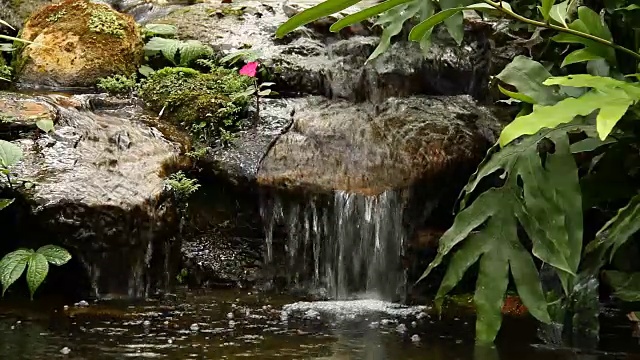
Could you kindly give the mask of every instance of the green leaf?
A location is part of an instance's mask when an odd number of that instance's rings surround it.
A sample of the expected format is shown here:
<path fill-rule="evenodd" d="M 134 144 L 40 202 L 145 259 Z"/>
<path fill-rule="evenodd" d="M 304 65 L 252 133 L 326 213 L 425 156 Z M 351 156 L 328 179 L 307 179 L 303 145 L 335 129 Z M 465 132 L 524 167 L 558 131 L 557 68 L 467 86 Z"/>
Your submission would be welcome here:
<path fill-rule="evenodd" d="M 180 56 L 180 66 L 186 66 L 198 59 L 209 57 L 213 55 L 213 51 L 211 47 L 208 46 L 197 40 L 188 40 L 180 44 L 179 52 Z"/>
<path fill-rule="evenodd" d="M 37 43 L 25 40 L 18 38 L 0 34 L 0 39 L 6 39 L 4 40 L 14 41 L 27 44 L 37 44 Z"/>
<path fill-rule="evenodd" d="M 533 134 L 543 128 L 552 128 L 560 124 L 570 122 L 575 116 L 586 116 L 599 109 L 600 110 L 596 118 L 598 134 L 601 140 L 605 139 L 630 106 L 640 100 L 640 86 L 630 83 L 606 77 L 593 76 L 588 74 L 580 74 L 561 77 L 551 77 L 544 81 L 544 85 L 561 85 L 569 87 L 584 88 L 592 87 L 591 90 L 577 98 L 568 98 L 549 106 L 535 105 L 531 114 L 517 118 L 504 128 L 500 136 L 500 143 L 502 147 L 520 136 Z"/>
<path fill-rule="evenodd" d="M 330 27 L 330 31 L 337 32 L 348 26 L 355 24 L 378 15 L 391 9 L 403 4 L 413 1 L 414 0 L 386 0 L 386 1 L 355 13 L 347 16 L 341 19 L 335 23 Z"/>
<path fill-rule="evenodd" d="M 514 280 L 518 294 L 533 316 L 544 323 L 550 321 L 546 302 L 535 263 L 530 253 L 519 238 L 518 228 L 522 227 L 527 236 L 522 241 L 532 242 L 532 255 L 555 267 L 567 292 L 571 277 L 576 274 L 581 256 L 583 232 L 582 198 L 578 177 L 578 170 L 569 145 L 568 133 L 578 131 L 595 132 L 594 126 L 573 122 L 554 129 L 546 129 L 503 148 L 496 146 L 492 148 L 464 189 L 460 212 L 456 216 L 453 225 L 444 233 L 439 242 L 438 254 L 422 275 L 422 280 L 449 255 L 453 253 L 437 295 L 439 301 L 458 284 L 467 270 L 478 261 L 480 265 L 474 298 L 478 314 L 476 333 L 479 341 L 488 342 L 494 339 L 500 327 L 502 302 L 506 292 L 510 271 Z M 481 193 L 473 202 L 469 203 L 471 196 L 487 178 L 502 179 L 504 184 Z"/>
<path fill-rule="evenodd" d="M 143 29 L 146 36 L 155 36 L 153 35 L 162 36 L 172 36 L 176 35 L 177 31 L 177 27 L 173 25 L 167 24 L 146 24 Z"/>
<path fill-rule="evenodd" d="M 360 2 L 362 0 L 326 0 L 319 4 L 303 11 L 291 18 L 277 29 L 276 34 L 276 38 L 281 38 L 297 28 L 305 25 L 321 18 L 334 14 L 350 7 Z"/>
<path fill-rule="evenodd" d="M 486 3 L 475 3 L 477 4 L 472 4 L 466 7 L 465 10 L 475 10 L 481 12 L 490 14 L 494 16 L 506 16 L 504 12 L 498 9 L 497 8 Z M 502 7 L 509 11 L 513 11 L 509 3 L 505 2 L 501 2 Z"/>
<path fill-rule="evenodd" d="M 569 26 L 570 29 L 594 36 L 602 39 L 606 41 L 612 41 L 612 36 L 607 26 L 602 21 L 599 15 L 587 7 L 580 7 L 578 10 L 579 19 L 572 22 Z M 560 33 L 552 38 L 553 41 L 563 43 L 582 44 L 593 54 L 606 59 L 610 64 L 615 65 L 616 61 L 615 51 L 612 47 L 590 39 L 572 34 L 566 33 Z"/>
<path fill-rule="evenodd" d="M 32 299 L 35 292 L 45 279 L 48 273 L 49 267 L 48 262 L 45 256 L 39 253 L 33 253 L 29 258 L 28 263 L 28 267 L 26 277 L 27 283 L 30 291 L 31 299 Z"/>
<path fill-rule="evenodd" d="M 551 75 L 543 65 L 524 56 L 516 56 L 514 60 L 503 69 L 496 77 L 502 81 L 515 87 L 523 95 L 534 100 L 534 103 L 538 104 L 547 105 L 554 104 L 564 98 L 558 94 L 556 87 L 546 86 L 542 83 L 551 76 Z"/>
<path fill-rule="evenodd" d="M 168 39 L 157 37 L 153 37 L 150 41 L 145 44 L 144 50 L 148 52 L 161 52 L 165 58 L 175 65 L 177 65 L 176 60 L 176 56 L 181 46 L 181 41 L 174 39 Z"/>
<path fill-rule="evenodd" d="M 138 70 L 139 73 L 148 78 L 149 77 L 154 73 L 155 73 L 155 70 L 149 66 L 147 65 L 142 65 Z"/>
<path fill-rule="evenodd" d="M 535 104 L 536 102 L 535 100 L 528 96 L 517 92 L 510 91 L 506 89 L 499 85 L 498 86 L 500 92 L 509 97 L 520 101 L 523 102 L 531 104 Z"/>
<path fill-rule="evenodd" d="M 8 168 L 14 165 L 22 159 L 23 155 L 22 151 L 20 147 L 14 144 L 4 140 L 0 140 L 0 167 Z"/>
<path fill-rule="evenodd" d="M 367 60 L 367 63 L 375 59 L 383 53 L 390 47 L 391 39 L 402 31 L 404 23 L 415 16 L 422 11 L 425 3 L 430 3 L 430 0 L 414 0 L 413 2 L 398 6 L 382 14 L 376 23 L 377 25 L 381 25 L 384 29 L 377 47 Z M 414 41 L 420 41 L 423 39 L 421 38 Z M 424 36 L 429 36 L 426 32 Z"/>
<path fill-rule="evenodd" d="M 604 277 L 606 281 L 614 290 L 614 296 L 626 302 L 636 302 L 640 301 L 640 273 L 626 273 L 618 271 L 604 271 Z"/>
<path fill-rule="evenodd" d="M 48 133 L 54 130 L 54 124 L 53 120 L 49 119 L 41 119 L 36 121 L 36 126 L 41 130 L 46 133 Z"/>
<path fill-rule="evenodd" d="M 457 11 L 446 17 L 443 21 L 444 22 L 448 32 L 459 46 L 462 42 L 464 37 L 463 16 L 461 11 Z M 439 4 L 442 10 L 463 8 L 471 2 L 466 0 L 440 0 Z"/>
<path fill-rule="evenodd" d="M 612 41 L 612 35 L 610 31 L 598 13 L 586 6 L 582 6 L 578 8 L 578 17 L 581 22 L 584 23 L 586 30 L 587 28 L 590 34 L 606 40 Z"/>
<path fill-rule="evenodd" d="M 618 249 L 630 240 L 632 235 L 636 233 L 640 228 L 640 193 L 630 199 L 629 203 L 618 211 L 617 215 L 608 221 L 598 232 L 595 240 L 589 243 L 585 249 L 585 253 L 596 253 L 600 254 L 599 258 L 604 258 L 606 253 L 610 251 L 609 259 L 612 260 Z"/>
<path fill-rule="evenodd" d="M 4 297 L 6 291 L 22 274 L 31 256 L 34 252 L 29 249 L 18 249 L 4 256 L 0 261 L 0 282 L 2 283 L 3 289 L 2 293 Z"/>
<path fill-rule="evenodd" d="M 589 137 L 571 145 L 571 152 L 575 154 L 585 152 L 590 152 L 595 150 L 599 148 L 616 142 L 616 140 L 610 137 L 604 140 L 600 140 L 599 138 Z"/>
<path fill-rule="evenodd" d="M 537 6 L 540 11 L 545 21 L 549 21 L 550 17 L 550 12 L 554 4 L 554 0 L 542 0 L 542 6 Z"/>
<path fill-rule="evenodd" d="M 4 209 L 13 203 L 15 199 L 0 199 L 0 210 L 2 210 Z"/>
<path fill-rule="evenodd" d="M 231 53 L 223 57 L 220 61 L 222 63 L 234 64 L 236 61 L 243 60 L 248 62 L 257 60 L 258 58 L 262 57 L 262 52 L 258 50 L 250 49 L 243 49 L 245 50 L 240 50 L 236 52 Z"/>
<path fill-rule="evenodd" d="M 568 65 L 583 62 L 597 59 L 602 58 L 596 54 L 592 54 L 587 48 L 583 49 L 576 50 L 571 53 L 565 57 L 560 67 L 564 67 Z"/>
<path fill-rule="evenodd" d="M 1 19 L 0 20 L 0 25 L 6 26 L 7 27 L 13 30 L 14 30 L 16 29 L 7 22 Z"/>
<path fill-rule="evenodd" d="M 457 8 L 452 8 L 445 10 L 439 12 L 431 16 L 414 27 L 411 31 L 409 35 L 409 39 L 413 41 L 419 41 L 429 32 L 437 25 L 456 14 L 460 13 L 465 7 L 459 7 Z"/>
<path fill-rule="evenodd" d="M 66 264 L 71 258 L 71 254 L 65 249 L 57 246 L 51 245 L 47 245 L 40 248 L 35 252 L 41 254 L 46 258 L 48 262 L 54 265 L 58 266 Z"/>
<path fill-rule="evenodd" d="M 561 3 L 553 5 L 552 6 L 549 12 L 549 17 L 566 28 L 568 27 L 566 21 L 568 19 L 569 11 L 569 0 L 567 0 Z"/>
<path fill-rule="evenodd" d="M 632 4 L 625 7 L 615 9 L 614 11 L 629 11 L 636 10 L 640 9 L 640 5 L 634 4 Z"/>

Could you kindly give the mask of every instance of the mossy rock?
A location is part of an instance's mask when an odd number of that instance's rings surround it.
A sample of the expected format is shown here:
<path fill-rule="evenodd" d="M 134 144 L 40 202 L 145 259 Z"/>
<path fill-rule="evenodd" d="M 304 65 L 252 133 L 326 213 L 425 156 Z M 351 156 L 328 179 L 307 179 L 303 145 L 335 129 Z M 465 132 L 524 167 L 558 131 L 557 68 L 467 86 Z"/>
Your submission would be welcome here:
<path fill-rule="evenodd" d="M 243 91 L 254 81 L 249 77 L 238 75 L 236 71 L 222 68 L 213 68 L 210 73 L 201 73 L 193 69 L 176 67 L 178 68 L 165 68 L 156 72 L 142 84 L 139 94 L 152 111 L 163 112 L 163 117 L 191 132 L 199 141 L 208 142 L 217 136 L 222 128 L 230 129 L 236 126 L 238 121 L 246 110 L 248 97 L 233 97 L 233 95 Z"/>
<path fill-rule="evenodd" d="M 36 43 L 22 46 L 15 59 L 16 79 L 20 84 L 28 86 L 72 87 L 92 87 L 100 78 L 116 75 L 130 75 L 136 72 L 143 59 L 143 43 L 138 26 L 130 16 L 118 13 L 106 5 L 91 3 L 85 0 L 68 0 L 61 3 L 48 6 L 31 16 L 27 21 L 21 33 L 21 38 Z"/>

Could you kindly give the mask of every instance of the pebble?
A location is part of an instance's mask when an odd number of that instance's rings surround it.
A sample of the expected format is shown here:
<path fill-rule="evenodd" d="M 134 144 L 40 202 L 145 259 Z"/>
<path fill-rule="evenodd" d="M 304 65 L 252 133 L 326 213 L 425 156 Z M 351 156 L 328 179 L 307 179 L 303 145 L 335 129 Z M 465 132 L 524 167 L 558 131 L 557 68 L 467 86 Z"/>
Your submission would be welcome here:
<path fill-rule="evenodd" d="M 419 335 L 417 334 L 415 334 L 411 337 L 411 341 L 415 343 L 416 342 L 420 342 L 420 340 L 421 340 Z"/>
<path fill-rule="evenodd" d="M 60 350 L 60 353 L 64 355 L 68 355 L 71 351 L 70 348 L 66 347 L 65 347 Z"/>
<path fill-rule="evenodd" d="M 195 323 L 191 325 L 190 328 L 191 331 L 198 331 L 199 329 L 199 325 Z"/>

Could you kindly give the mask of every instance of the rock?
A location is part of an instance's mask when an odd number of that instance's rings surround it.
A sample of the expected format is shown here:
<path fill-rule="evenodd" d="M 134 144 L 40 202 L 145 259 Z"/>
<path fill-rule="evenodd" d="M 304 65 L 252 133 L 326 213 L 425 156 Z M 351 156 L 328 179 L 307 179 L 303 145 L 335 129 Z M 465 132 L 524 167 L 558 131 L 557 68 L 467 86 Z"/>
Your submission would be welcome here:
<path fill-rule="evenodd" d="M 8 95 L 0 96 L 0 134 L 9 137 L 10 133 L 35 131 L 37 129 L 36 122 L 39 120 L 49 120 L 53 121 L 57 120 L 58 112 L 54 106 L 42 100 L 38 100 L 30 97 L 25 97 L 17 95 Z"/>
<path fill-rule="evenodd" d="M 67 0 L 61 3 L 47 6 L 31 16 L 27 21 L 21 33 L 21 39 L 37 43 L 23 46 L 17 55 L 16 68 L 16 79 L 21 86 L 68 87 L 93 87 L 98 79 L 119 74 L 128 76 L 136 72 L 143 59 L 142 40 L 138 27 L 131 17 L 112 10 L 109 6 L 102 4 L 93 4 L 86 0 Z"/>
<path fill-rule="evenodd" d="M 24 153 L 23 160 L 11 169 L 15 179 L 27 179 L 35 183 L 35 187 L 19 189 L 25 200 L 18 200 L 15 211 L 18 217 L 6 226 L 8 239 L 20 239 L 20 246 L 35 247 L 50 243 L 61 245 L 70 251 L 81 273 L 71 274 L 78 287 L 82 286 L 82 278 L 86 278 L 92 288 L 92 295 L 99 297 L 143 297 L 156 290 L 163 289 L 171 283 L 166 274 L 176 262 L 178 243 L 172 239 L 178 229 L 175 207 L 165 194 L 162 173 L 163 167 L 179 154 L 179 146 L 164 139 L 160 132 L 137 120 L 144 117 L 142 109 L 132 106 L 117 110 L 89 110 L 93 95 L 32 97 L 0 93 L 0 104 L 11 112 L 17 123 L 27 123 L 32 113 L 55 119 L 55 133 L 46 134 L 22 131 L 0 131 L 0 137 L 20 146 Z M 112 140 L 116 134 L 126 134 L 127 146 Z M 0 217 L 11 217 L 12 210 L 8 209 Z M 60 268 L 75 269 L 70 264 Z"/>
<path fill-rule="evenodd" d="M 489 109 L 479 106 L 468 96 L 452 97 L 429 97 L 391 98 L 378 105 L 363 104 L 355 105 L 349 103 L 313 98 L 296 110 L 291 130 L 279 138 L 262 161 L 258 174 L 258 184 L 271 187 L 329 192 L 337 190 L 368 195 L 377 195 L 387 190 L 407 188 L 422 181 L 434 181 L 455 173 L 458 169 L 475 167 L 488 147 L 495 141 L 495 136 L 500 124 Z"/>
<path fill-rule="evenodd" d="M 204 235 L 196 238 L 185 239 L 182 246 L 183 265 L 188 271 L 188 283 L 192 286 L 203 287 L 246 287 L 252 285 L 258 280 L 261 269 L 262 249 L 264 241 L 262 238 L 241 238 L 229 236 L 208 236 Z"/>
<path fill-rule="evenodd" d="M 245 185 L 255 183 L 259 164 L 269 148 L 282 132 L 286 132 L 291 124 L 291 112 L 297 107 L 305 103 L 303 99 L 292 98 L 288 99 L 276 99 L 262 98 L 260 105 L 259 122 L 254 126 L 242 130 L 234 134 L 234 138 L 230 146 L 216 148 L 198 162 L 200 168 L 206 169 L 216 176 L 224 178 L 235 185 Z M 248 119 L 252 122 L 255 117 L 255 106 L 248 115 Z"/>
<path fill-rule="evenodd" d="M 261 59 L 277 84 L 277 90 L 282 93 L 301 92 L 358 101 L 367 100 L 380 101 L 386 97 L 419 94 L 451 95 L 466 94 L 482 97 L 486 89 L 491 54 L 485 32 L 475 32 L 470 28 L 462 45 L 457 45 L 444 30 L 435 30 L 431 47 L 425 58 L 421 52 L 418 44 L 406 41 L 406 34 L 399 35 L 390 50 L 369 64 L 364 64 L 378 43 L 377 29 L 369 29 L 360 25 L 333 34 L 328 31 L 329 23 L 317 22 L 308 27 L 299 29 L 280 40 L 273 38 L 277 27 L 289 18 L 284 12 L 292 5 L 273 6 L 253 1 L 242 2 L 241 14 L 231 11 L 239 7 L 234 4 L 205 3 L 188 6 L 173 10 L 169 15 L 148 21 L 176 24 L 181 37 L 201 40 L 224 54 L 243 49 L 250 49 L 261 53 Z"/>

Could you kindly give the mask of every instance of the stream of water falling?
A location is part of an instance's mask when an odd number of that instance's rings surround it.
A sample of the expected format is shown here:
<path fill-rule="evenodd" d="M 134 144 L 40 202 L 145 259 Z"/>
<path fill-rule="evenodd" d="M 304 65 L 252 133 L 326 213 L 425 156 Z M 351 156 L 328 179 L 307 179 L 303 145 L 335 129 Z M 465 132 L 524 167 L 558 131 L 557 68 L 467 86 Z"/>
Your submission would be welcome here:
<path fill-rule="evenodd" d="M 401 260 L 403 253 L 405 237 L 403 222 L 403 211 L 405 203 L 401 192 L 387 191 L 376 196 L 369 196 L 337 191 L 332 199 L 310 198 L 303 202 L 286 201 L 278 196 L 263 200 L 261 212 L 265 226 L 267 247 L 266 258 L 268 263 L 274 262 L 274 235 L 278 225 L 284 226 L 286 235 L 285 246 L 288 280 L 291 285 L 326 291 L 327 296 L 334 299 L 347 299 L 363 293 L 367 296 L 391 301 L 403 295 L 406 279 Z"/>

